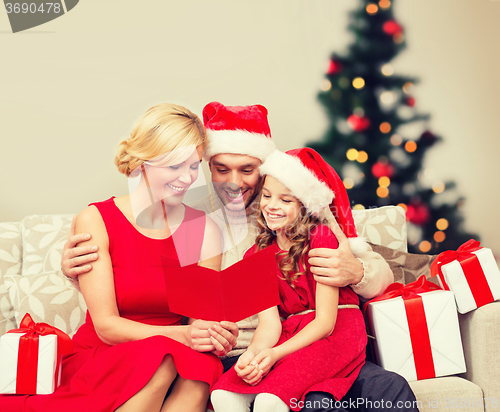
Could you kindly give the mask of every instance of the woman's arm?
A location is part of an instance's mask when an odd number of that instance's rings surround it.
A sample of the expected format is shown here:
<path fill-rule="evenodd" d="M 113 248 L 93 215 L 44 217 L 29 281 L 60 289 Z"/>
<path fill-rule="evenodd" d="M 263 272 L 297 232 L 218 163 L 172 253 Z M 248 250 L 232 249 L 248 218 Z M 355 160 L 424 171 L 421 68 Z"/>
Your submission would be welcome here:
<path fill-rule="evenodd" d="M 162 335 L 173 339 L 191 347 L 192 342 L 188 337 L 188 326 L 175 325 L 169 326 L 160 326 L 148 325 L 120 317 L 117 307 L 111 259 L 109 253 L 109 241 L 105 226 L 100 214 L 95 206 L 90 206 L 82 211 L 77 217 L 76 228 L 77 233 L 89 233 L 92 237 L 92 244 L 97 245 L 100 252 L 99 259 L 93 263 L 92 268 L 89 272 L 80 275 L 80 285 L 82 293 L 93 321 L 96 332 L 102 341 L 111 345 L 129 341 L 138 340 L 157 335 Z M 86 246 L 87 242 L 82 242 L 78 246 Z"/>

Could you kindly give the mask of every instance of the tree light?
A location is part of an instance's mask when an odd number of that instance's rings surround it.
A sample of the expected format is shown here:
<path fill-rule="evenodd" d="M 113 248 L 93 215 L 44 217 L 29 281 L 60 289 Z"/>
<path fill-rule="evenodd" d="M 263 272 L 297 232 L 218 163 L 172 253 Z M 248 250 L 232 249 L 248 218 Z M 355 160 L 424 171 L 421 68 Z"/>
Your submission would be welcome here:
<path fill-rule="evenodd" d="M 367 13 L 372 15 L 377 13 L 378 11 L 378 6 L 376 4 L 372 3 L 371 3 L 367 5 L 366 9 Z"/>
<path fill-rule="evenodd" d="M 387 188 L 390 184 L 390 178 L 386 176 L 382 176 L 378 181 L 379 186 Z"/>
<path fill-rule="evenodd" d="M 412 82 L 408 82 L 403 85 L 403 91 L 408 94 L 411 90 L 413 86 L 413 83 Z"/>
<path fill-rule="evenodd" d="M 382 74 L 386 76 L 390 76 L 394 73 L 394 69 L 392 65 L 387 63 L 382 66 L 381 69 Z"/>
<path fill-rule="evenodd" d="M 384 123 L 381 123 L 379 128 L 382 133 L 389 133 L 391 129 L 391 125 L 387 122 L 382 122 Z"/>
<path fill-rule="evenodd" d="M 440 218 L 436 223 L 436 227 L 441 231 L 443 231 L 447 229 L 449 225 L 449 224 L 448 220 L 444 218 Z"/>
<path fill-rule="evenodd" d="M 445 189 L 445 184 L 442 182 L 437 182 L 432 185 L 432 188 L 435 193 L 442 193 Z"/>
<path fill-rule="evenodd" d="M 320 85 L 320 89 L 323 91 L 327 91 L 331 89 L 331 82 L 327 79 L 323 79 L 323 80 Z"/>
<path fill-rule="evenodd" d="M 368 154 L 364 151 L 360 151 L 359 150 L 358 155 L 356 160 L 360 163 L 363 163 L 367 161 L 368 159 Z"/>
<path fill-rule="evenodd" d="M 358 155 L 358 151 L 356 149 L 352 148 L 346 152 L 346 158 L 347 156 L 348 160 L 353 161 L 357 159 Z"/>
<path fill-rule="evenodd" d="M 391 144 L 395 146 L 400 146 L 403 140 L 401 135 L 397 134 L 393 134 L 390 139 Z"/>
<path fill-rule="evenodd" d="M 378 187 L 376 192 L 377 194 L 380 198 L 384 198 L 388 196 L 389 194 L 389 189 L 386 187 Z"/>
<path fill-rule="evenodd" d="M 343 182 L 346 189 L 350 189 L 354 186 L 354 182 L 352 178 L 347 177 L 345 178 L 344 178 Z"/>
<path fill-rule="evenodd" d="M 443 242 L 444 241 L 446 237 L 445 233 L 441 231 L 436 231 L 434 235 L 434 240 L 439 243 Z"/>
<path fill-rule="evenodd" d="M 416 151 L 417 147 L 417 146 L 416 142 L 412 141 L 407 141 L 405 145 L 405 148 L 407 152 L 412 153 Z"/>
<path fill-rule="evenodd" d="M 391 5 L 391 2 L 388 0 L 380 0 L 379 3 L 380 8 L 384 9 L 388 9 Z"/>
<path fill-rule="evenodd" d="M 421 252 L 426 253 L 430 251 L 431 247 L 431 243 L 428 241 L 424 240 L 419 244 L 419 248 Z"/>
<path fill-rule="evenodd" d="M 352 82 L 353 87 L 357 89 L 361 89 L 365 86 L 365 82 L 363 78 L 359 77 L 356 77 Z"/>

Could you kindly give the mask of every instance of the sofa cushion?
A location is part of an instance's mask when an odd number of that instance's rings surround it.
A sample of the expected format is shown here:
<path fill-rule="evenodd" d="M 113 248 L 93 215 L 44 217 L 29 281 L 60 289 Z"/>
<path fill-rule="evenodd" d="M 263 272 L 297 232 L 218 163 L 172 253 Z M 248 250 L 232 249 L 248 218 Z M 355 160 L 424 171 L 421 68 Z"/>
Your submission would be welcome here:
<path fill-rule="evenodd" d="M 70 282 L 63 277 L 60 271 L 51 271 L 28 276 L 20 276 L 16 278 L 9 291 L 16 301 L 15 314 L 17 324 L 19 324 L 26 313 L 30 313 L 35 322 L 46 322 L 58 328 L 72 336 L 80 326 L 84 323 L 86 310 L 86 306 L 83 298 L 80 292 L 74 288 Z"/>
<path fill-rule="evenodd" d="M 394 281 L 407 284 L 416 280 L 422 275 L 426 276 L 430 281 L 439 284 L 436 278 L 430 278 L 430 268 L 436 256 L 423 254 L 413 254 L 396 250 L 383 246 L 369 243 L 373 250 L 381 255 L 386 260 L 394 274 Z"/>
<path fill-rule="evenodd" d="M 487 403 L 483 399 L 483 393 L 480 387 L 473 383 L 457 376 L 451 376 L 408 382 L 417 399 L 419 412 L 425 411 L 446 412 L 460 410 L 471 412 L 484 412 L 483 404 Z M 490 407 L 493 402 L 489 401 Z"/>
<path fill-rule="evenodd" d="M 377 208 L 360 210 L 353 210 L 353 216 L 357 231 L 359 236 L 363 237 L 368 241 L 375 244 L 384 246 L 407 253 L 407 236 L 406 217 L 404 209 L 399 206 L 385 206 Z"/>
<path fill-rule="evenodd" d="M 23 243 L 23 259 L 22 276 L 31 276 L 45 272 L 56 271 L 60 270 L 61 255 L 64 244 L 67 240 L 73 215 L 33 215 L 25 217 L 21 222 L 21 226 Z"/>
<path fill-rule="evenodd" d="M 12 283 L 14 278 L 20 276 L 21 272 L 21 258 L 22 254 L 21 231 L 19 222 L 0 223 L 0 336 L 7 331 L 16 327 L 14 305 L 8 292 L 8 286 Z"/>

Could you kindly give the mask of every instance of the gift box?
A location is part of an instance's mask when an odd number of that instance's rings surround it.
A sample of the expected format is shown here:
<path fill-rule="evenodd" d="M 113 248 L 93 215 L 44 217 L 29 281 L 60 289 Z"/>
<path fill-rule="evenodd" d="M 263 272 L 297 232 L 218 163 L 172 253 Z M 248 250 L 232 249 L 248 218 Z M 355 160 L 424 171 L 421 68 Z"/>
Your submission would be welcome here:
<path fill-rule="evenodd" d="M 22 321 L 19 329 L 12 330 L 0 337 L 0 394 L 48 394 L 53 393 L 60 381 L 60 363 L 62 355 L 72 352 L 72 342 L 68 335 L 56 328 L 44 323 L 35 323 L 29 314 L 26 314 Z"/>
<path fill-rule="evenodd" d="M 500 271 L 491 250 L 480 246 L 480 243 L 472 239 L 462 245 L 455 251 L 447 251 L 440 254 L 435 260 L 431 268 L 432 276 L 438 276 L 438 281 L 443 289 L 452 291 L 455 295 L 456 303 L 459 312 L 463 314 L 471 311 L 486 304 L 494 301 L 500 299 Z"/>
<path fill-rule="evenodd" d="M 436 285 L 427 281 L 423 275 L 420 279 L 407 285 L 396 283 L 389 286 L 384 294 L 368 302 L 365 307 L 368 311 L 368 318 L 375 345 L 375 352 L 377 363 L 386 370 L 394 371 L 410 381 L 419 380 L 466 372 L 466 369 L 455 301 L 453 292 L 442 290 Z"/>

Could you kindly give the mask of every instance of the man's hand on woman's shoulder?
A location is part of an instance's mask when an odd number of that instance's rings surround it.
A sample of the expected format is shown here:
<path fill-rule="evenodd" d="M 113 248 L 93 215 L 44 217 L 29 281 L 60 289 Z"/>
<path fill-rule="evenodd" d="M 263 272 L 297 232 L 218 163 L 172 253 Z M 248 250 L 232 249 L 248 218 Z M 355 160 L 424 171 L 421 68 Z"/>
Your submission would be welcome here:
<path fill-rule="evenodd" d="M 72 222 L 69 236 L 64 246 L 62 255 L 61 268 L 63 275 L 69 279 L 73 279 L 77 280 L 78 276 L 91 270 L 92 266 L 90 263 L 98 259 L 98 247 L 95 245 L 90 245 L 79 247 L 78 244 L 91 239 L 91 235 L 87 233 L 76 234 L 76 216 L 74 216 Z"/>

